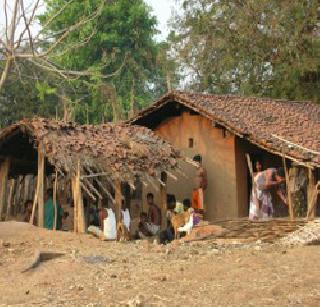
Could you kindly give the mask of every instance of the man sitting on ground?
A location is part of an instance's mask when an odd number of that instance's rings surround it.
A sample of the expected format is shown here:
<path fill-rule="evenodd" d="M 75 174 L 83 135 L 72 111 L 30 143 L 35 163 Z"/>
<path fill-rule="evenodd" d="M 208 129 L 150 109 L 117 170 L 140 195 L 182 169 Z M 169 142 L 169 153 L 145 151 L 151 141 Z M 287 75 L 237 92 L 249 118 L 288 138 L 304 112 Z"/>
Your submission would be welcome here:
<path fill-rule="evenodd" d="M 143 212 L 141 212 L 140 217 L 140 221 L 138 227 L 138 231 L 136 235 L 136 238 L 139 239 L 144 239 L 147 237 L 153 236 L 152 235 L 152 234 L 149 230 L 148 221 L 148 217 L 147 213 Z"/>

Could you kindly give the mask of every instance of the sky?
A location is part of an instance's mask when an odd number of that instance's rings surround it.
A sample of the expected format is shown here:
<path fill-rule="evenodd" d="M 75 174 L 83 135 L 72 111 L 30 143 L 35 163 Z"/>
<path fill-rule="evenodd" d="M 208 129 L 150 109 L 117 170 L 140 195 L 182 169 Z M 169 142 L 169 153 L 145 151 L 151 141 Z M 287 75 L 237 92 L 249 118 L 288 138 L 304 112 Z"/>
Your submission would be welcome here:
<path fill-rule="evenodd" d="M 169 30 L 167 24 L 171 16 L 172 11 L 175 6 L 175 0 L 145 0 L 146 3 L 151 7 L 153 11 L 153 16 L 154 14 L 157 18 L 158 22 L 158 30 L 162 33 L 159 33 L 156 37 L 157 40 L 162 41 L 160 40 L 165 40 L 168 34 L 169 34 Z M 3 23 L 4 21 L 4 16 L 3 9 L 4 1 L 0 0 L 0 19 L 1 19 L 0 23 L 1 29 L 4 25 Z M 29 3 L 33 3 L 33 1 L 31 0 L 25 0 L 25 4 L 27 7 Z"/>
<path fill-rule="evenodd" d="M 152 7 L 154 15 L 157 17 L 158 21 L 158 30 L 161 31 L 161 34 L 157 35 L 157 39 L 160 40 L 164 40 L 167 36 L 169 34 L 169 30 L 167 24 L 171 16 L 172 9 L 175 7 L 175 1 L 173 0 L 145 0 L 145 1 L 148 5 Z"/>

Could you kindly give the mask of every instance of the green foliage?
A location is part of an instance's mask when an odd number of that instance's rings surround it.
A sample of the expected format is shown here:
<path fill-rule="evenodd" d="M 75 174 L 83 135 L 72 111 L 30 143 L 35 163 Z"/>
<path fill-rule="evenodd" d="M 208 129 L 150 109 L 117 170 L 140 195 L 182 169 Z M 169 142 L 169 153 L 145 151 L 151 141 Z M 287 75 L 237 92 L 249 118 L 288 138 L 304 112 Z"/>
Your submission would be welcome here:
<path fill-rule="evenodd" d="M 26 117 L 32 117 L 36 115 L 47 117 L 54 117 L 57 111 L 58 99 L 55 94 L 56 92 L 57 81 L 53 75 L 40 71 L 30 63 L 25 62 L 25 63 L 19 65 L 19 71 L 14 71 L 10 74 L 8 79 L 0 96 L 0 128 Z"/>
<path fill-rule="evenodd" d="M 80 2 L 75 0 L 51 25 L 48 35 L 50 35 L 50 31 L 56 32 L 80 21 L 84 13 L 88 16 L 101 7 L 102 11 L 98 18 L 92 20 L 67 37 L 65 45 L 75 45 L 76 49 L 65 50 L 62 44 L 61 49 L 61 55 L 58 59 L 61 65 L 71 70 L 81 71 L 85 70 L 91 73 L 89 77 L 74 81 L 72 86 L 77 90 L 67 95 L 74 101 L 83 95 L 87 95 L 87 99 L 81 99 L 81 103 L 77 104 L 75 118 L 82 122 L 89 121 L 94 123 L 117 118 L 126 117 L 135 110 L 143 107 L 154 98 L 152 93 L 158 91 L 163 84 L 157 80 L 163 79 L 162 71 L 157 70 L 157 57 L 159 48 L 154 39 L 156 20 L 151 14 L 149 7 L 141 0 L 127 0 L 107 1 L 103 6 L 104 0 L 88 0 Z M 58 12 L 65 0 L 46 0 L 47 10 L 40 18 L 42 25 Z M 90 38 L 86 44 L 79 44 L 79 42 Z M 116 108 L 114 104 L 120 104 L 121 108 Z M 113 93 L 109 95 L 112 88 Z"/>
<path fill-rule="evenodd" d="M 175 45 L 178 51 L 178 60 L 194 73 L 195 79 L 191 80 L 191 87 L 197 90 L 219 93 L 239 93 L 245 95 L 256 95 L 295 99 L 311 99 L 319 102 L 320 94 L 320 33 L 318 15 L 318 0 L 302 0 L 247 0 L 243 1 L 227 0 L 186 0 L 181 1 L 183 13 L 177 16 L 174 22 Z"/>
<path fill-rule="evenodd" d="M 56 93 L 56 89 L 49 86 L 47 81 L 42 82 L 38 81 L 37 80 L 35 85 L 38 93 L 38 97 L 41 102 L 45 102 L 45 99 L 47 95 L 51 95 Z"/>

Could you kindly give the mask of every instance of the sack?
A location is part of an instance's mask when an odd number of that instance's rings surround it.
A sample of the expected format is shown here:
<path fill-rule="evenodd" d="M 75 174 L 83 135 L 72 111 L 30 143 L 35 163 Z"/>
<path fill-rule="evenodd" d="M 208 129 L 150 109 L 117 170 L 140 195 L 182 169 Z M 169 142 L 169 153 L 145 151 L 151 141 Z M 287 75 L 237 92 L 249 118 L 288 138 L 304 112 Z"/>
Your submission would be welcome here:
<path fill-rule="evenodd" d="M 116 224 L 116 220 L 115 213 L 111 210 L 113 209 L 107 209 L 108 215 L 109 216 L 105 219 L 104 220 L 104 235 L 107 240 L 116 240 L 117 236 Z"/>

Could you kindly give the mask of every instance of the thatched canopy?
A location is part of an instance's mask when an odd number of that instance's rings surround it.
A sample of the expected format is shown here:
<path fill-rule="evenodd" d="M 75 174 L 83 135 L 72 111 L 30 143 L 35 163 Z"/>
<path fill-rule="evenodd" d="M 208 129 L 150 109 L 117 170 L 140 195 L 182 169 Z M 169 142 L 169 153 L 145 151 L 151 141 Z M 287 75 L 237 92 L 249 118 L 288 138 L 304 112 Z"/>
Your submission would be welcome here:
<path fill-rule="evenodd" d="M 84 125 L 79 125 L 72 122 L 66 122 L 41 118 L 23 120 L 0 131 L 0 158 L 11 156 L 34 163 L 36 156 L 35 150 L 38 146 L 42 147 L 49 164 L 63 173 L 75 173 L 79 161 L 83 173 L 89 174 L 102 172 L 108 173 L 112 176 L 117 176 L 124 180 L 133 176 L 159 176 L 160 172 L 172 169 L 176 167 L 179 154 L 172 146 L 145 127 L 122 124 Z"/>

